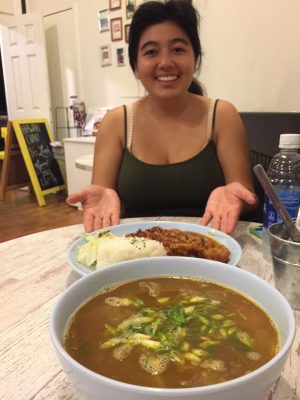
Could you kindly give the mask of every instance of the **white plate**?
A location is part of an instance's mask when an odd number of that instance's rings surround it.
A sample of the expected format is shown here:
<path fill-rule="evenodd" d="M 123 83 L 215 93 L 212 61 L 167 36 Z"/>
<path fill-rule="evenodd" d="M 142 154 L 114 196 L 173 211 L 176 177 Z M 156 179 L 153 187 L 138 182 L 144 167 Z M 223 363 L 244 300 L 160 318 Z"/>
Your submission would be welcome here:
<path fill-rule="evenodd" d="M 185 231 L 190 231 L 199 233 L 204 235 L 208 235 L 228 248 L 231 254 L 228 264 L 237 265 L 241 257 L 242 251 L 240 246 L 237 241 L 230 236 L 224 233 L 214 229 L 196 224 L 172 221 L 147 221 L 143 222 L 135 222 L 113 226 L 96 231 L 90 234 L 96 234 L 103 231 L 109 230 L 113 234 L 119 236 L 135 232 L 139 229 L 143 229 L 142 230 L 157 226 L 167 229 L 172 229 L 176 228 Z M 75 241 L 72 244 L 68 249 L 67 254 L 67 258 L 68 262 L 76 272 L 83 276 L 94 272 L 96 269 L 87 267 L 77 261 L 78 248 L 87 242 L 84 238 L 80 238 Z"/>

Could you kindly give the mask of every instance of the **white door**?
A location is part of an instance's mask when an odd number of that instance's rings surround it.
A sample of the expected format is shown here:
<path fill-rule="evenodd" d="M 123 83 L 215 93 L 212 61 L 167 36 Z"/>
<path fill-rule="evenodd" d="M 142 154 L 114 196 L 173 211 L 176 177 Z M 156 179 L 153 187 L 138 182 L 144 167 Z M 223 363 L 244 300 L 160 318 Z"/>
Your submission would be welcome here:
<path fill-rule="evenodd" d="M 0 16 L 0 39 L 4 78 L 8 113 L 9 120 L 20 119 L 25 119 L 46 118 L 52 126 L 48 72 L 45 45 L 44 30 L 41 15 L 34 13 L 8 17 Z"/>
<path fill-rule="evenodd" d="M 48 61 L 51 101 L 53 113 L 53 123 L 57 138 L 62 141 L 63 138 L 71 136 L 77 137 L 77 129 L 71 127 L 74 126 L 73 113 L 70 107 L 72 103 L 72 97 L 76 96 L 80 97 L 80 72 L 78 60 L 79 46 L 78 47 L 76 24 L 76 10 L 75 5 L 71 8 L 60 10 L 55 9 L 52 13 L 47 13 L 44 17 L 44 24 L 46 45 Z"/>

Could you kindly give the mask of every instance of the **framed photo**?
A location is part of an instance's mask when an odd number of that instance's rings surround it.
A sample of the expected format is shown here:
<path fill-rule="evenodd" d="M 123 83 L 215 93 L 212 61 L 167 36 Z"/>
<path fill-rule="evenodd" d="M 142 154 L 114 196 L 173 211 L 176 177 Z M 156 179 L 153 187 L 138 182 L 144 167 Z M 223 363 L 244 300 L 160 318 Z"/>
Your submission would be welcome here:
<path fill-rule="evenodd" d="M 125 41 L 127 44 L 129 41 L 129 36 L 130 24 L 126 24 L 124 27 L 124 31 Z"/>
<path fill-rule="evenodd" d="M 124 66 L 125 64 L 125 54 L 123 46 L 122 48 L 118 48 L 116 49 L 117 59 L 117 66 Z"/>
<path fill-rule="evenodd" d="M 98 13 L 99 28 L 99 32 L 102 32 L 109 31 L 110 28 L 109 23 L 109 16 L 107 8 L 106 10 L 100 10 Z"/>
<path fill-rule="evenodd" d="M 123 36 L 123 33 L 122 28 L 123 30 L 122 21 L 122 17 L 117 17 L 119 18 L 115 18 L 111 19 L 110 23 L 111 27 L 111 40 L 114 41 L 122 40 Z"/>
<path fill-rule="evenodd" d="M 126 17 L 127 19 L 131 19 L 134 13 L 136 6 L 136 0 L 125 0 L 126 2 Z"/>
<path fill-rule="evenodd" d="M 100 47 L 100 58 L 101 66 L 108 66 L 112 64 L 111 49 L 111 48 L 110 44 L 107 44 Z"/>
<path fill-rule="evenodd" d="M 121 7 L 121 0 L 109 0 L 109 9 L 112 10 L 120 9 Z"/>

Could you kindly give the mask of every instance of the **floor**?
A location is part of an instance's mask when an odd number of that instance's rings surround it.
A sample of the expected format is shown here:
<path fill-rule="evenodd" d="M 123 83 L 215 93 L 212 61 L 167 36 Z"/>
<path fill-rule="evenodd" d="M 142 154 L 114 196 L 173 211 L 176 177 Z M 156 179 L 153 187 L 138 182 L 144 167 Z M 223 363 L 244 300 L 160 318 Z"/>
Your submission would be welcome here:
<path fill-rule="evenodd" d="M 0 242 L 2 242 L 22 236 L 41 231 L 75 224 L 82 223 L 82 212 L 76 208 L 68 205 L 65 201 L 66 195 L 63 191 L 56 194 L 51 194 L 44 197 L 48 205 L 39 207 L 34 193 L 30 193 L 26 187 L 18 190 L 8 190 L 4 201 L 0 201 L 0 217 L 1 221 L 0 238 Z"/>

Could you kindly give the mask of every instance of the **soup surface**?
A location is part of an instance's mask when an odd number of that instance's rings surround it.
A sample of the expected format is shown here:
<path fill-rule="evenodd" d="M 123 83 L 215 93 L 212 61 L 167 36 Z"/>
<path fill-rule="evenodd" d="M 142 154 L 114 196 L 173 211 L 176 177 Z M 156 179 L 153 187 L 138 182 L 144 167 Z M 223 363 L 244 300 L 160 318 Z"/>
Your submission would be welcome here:
<path fill-rule="evenodd" d="M 66 329 L 65 342 L 66 351 L 77 361 L 91 370 L 113 379 L 137 385 L 168 388 L 179 388 L 201 386 L 218 383 L 236 378 L 258 368 L 272 358 L 278 350 L 278 333 L 273 323 L 263 310 L 248 298 L 237 292 L 209 281 L 178 277 L 163 277 L 161 278 L 148 278 L 124 283 L 117 287 L 107 288 L 82 305 L 71 318 Z"/>

